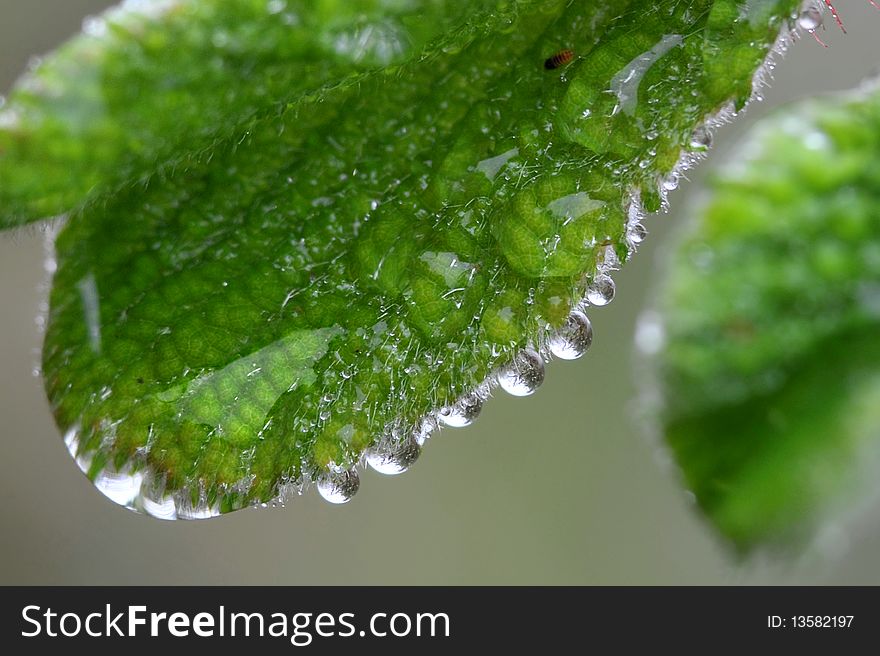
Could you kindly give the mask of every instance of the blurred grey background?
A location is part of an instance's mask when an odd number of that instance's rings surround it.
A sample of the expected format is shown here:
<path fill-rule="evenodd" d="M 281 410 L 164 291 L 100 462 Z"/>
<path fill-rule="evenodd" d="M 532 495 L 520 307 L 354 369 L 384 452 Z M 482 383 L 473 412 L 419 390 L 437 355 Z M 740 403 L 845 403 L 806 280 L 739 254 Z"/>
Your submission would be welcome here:
<path fill-rule="evenodd" d="M 684 199 L 697 191 L 704 166 L 672 196 L 673 212 L 647 220 L 651 235 L 637 258 L 618 275 L 618 300 L 592 313 L 596 337 L 592 352 L 580 361 L 551 363 L 543 388 L 533 397 L 520 400 L 500 395 L 488 403 L 474 427 L 444 431 L 431 440 L 418 464 L 407 474 L 393 479 L 366 472 L 359 495 L 346 507 L 331 507 L 312 492 L 280 510 L 246 510 L 206 522 L 161 522 L 120 509 L 96 491 L 71 460 L 52 421 L 40 382 L 33 373 L 41 343 L 35 321 L 43 295 L 43 231 L 38 227 L 0 236 L 0 575 L 1 584 L 546 584 L 880 583 L 880 510 L 873 506 L 828 529 L 805 555 L 765 555 L 739 562 L 696 513 L 659 446 L 640 430 L 634 411 L 639 378 L 631 344 L 637 316 L 649 300 L 657 256 L 676 225 Z M 839 3 L 849 34 L 844 36 L 826 15 L 825 49 L 808 36 L 795 45 L 775 71 L 776 82 L 736 125 L 722 130 L 710 157 L 717 162 L 747 125 L 778 104 L 800 96 L 853 87 L 880 63 L 880 13 L 863 0 Z M 98 0 L 0 0 L 0 93 L 7 91 L 30 57 L 47 52 L 77 31 L 83 18 L 111 4 Z"/>

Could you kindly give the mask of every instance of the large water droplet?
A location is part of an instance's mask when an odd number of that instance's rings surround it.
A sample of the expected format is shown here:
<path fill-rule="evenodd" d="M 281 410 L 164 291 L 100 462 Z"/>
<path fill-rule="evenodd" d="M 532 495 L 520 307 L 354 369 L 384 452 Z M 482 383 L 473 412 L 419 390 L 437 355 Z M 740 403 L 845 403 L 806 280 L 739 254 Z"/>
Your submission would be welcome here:
<path fill-rule="evenodd" d="M 579 311 L 574 311 L 569 316 L 564 325 L 549 341 L 549 349 L 554 356 L 565 360 L 574 360 L 583 356 L 591 345 L 593 336 L 591 323 L 586 315 Z"/>
<path fill-rule="evenodd" d="M 497 375 L 498 382 L 504 391 L 514 396 L 528 396 L 534 393 L 543 382 L 545 374 L 544 363 L 540 355 L 532 349 L 525 349 L 518 354 L 514 360 L 500 370 Z"/>
<path fill-rule="evenodd" d="M 634 244 L 640 244 L 646 239 L 648 232 L 642 223 L 635 223 L 628 228 L 628 239 Z"/>
<path fill-rule="evenodd" d="M 599 274 L 594 279 L 592 283 L 588 289 L 586 299 L 591 305 L 598 306 L 604 306 L 611 302 L 615 296 L 616 288 L 614 281 L 610 276 L 603 274 Z"/>
<path fill-rule="evenodd" d="M 672 191 L 676 190 L 679 186 L 680 180 L 680 175 L 676 172 L 670 172 L 661 182 L 662 188 L 666 191 Z"/>
<path fill-rule="evenodd" d="M 369 466 L 376 471 L 385 475 L 397 475 L 405 472 L 415 463 L 421 452 L 421 448 L 415 436 L 411 436 L 399 443 L 381 444 L 372 447 L 367 451 L 366 460 Z"/>
<path fill-rule="evenodd" d="M 797 24 L 800 28 L 809 32 L 813 32 L 823 24 L 823 17 L 822 12 L 818 7 L 810 6 L 800 13 L 797 19 Z"/>
<path fill-rule="evenodd" d="M 438 420 L 447 426 L 457 428 L 465 427 L 470 425 L 474 422 L 481 412 L 483 401 L 481 397 L 475 393 L 470 393 L 461 398 L 454 404 L 443 408 L 438 412 Z"/>
<path fill-rule="evenodd" d="M 353 468 L 349 470 L 330 471 L 324 474 L 318 479 L 317 488 L 320 495 L 327 501 L 334 504 L 344 504 L 349 502 L 357 492 L 359 488 L 360 482 L 359 476 L 356 470 Z"/>

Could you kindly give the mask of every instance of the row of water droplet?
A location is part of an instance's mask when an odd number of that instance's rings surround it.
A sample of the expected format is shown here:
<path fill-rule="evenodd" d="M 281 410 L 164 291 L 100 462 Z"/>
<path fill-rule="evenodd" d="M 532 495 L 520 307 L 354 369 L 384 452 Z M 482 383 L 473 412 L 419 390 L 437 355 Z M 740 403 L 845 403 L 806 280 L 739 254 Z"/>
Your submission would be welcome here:
<path fill-rule="evenodd" d="M 432 431 L 440 425 L 452 428 L 462 428 L 471 425 L 477 418 L 493 386 L 497 384 L 502 390 L 513 396 L 522 397 L 532 395 L 543 383 L 545 376 L 545 360 L 537 348 L 525 348 L 477 389 L 463 396 L 453 404 L 442 408 L 423 419 L 417 428 L 400 435 L 400 431 L 389 431 L 389 439 L 384 439 L 366 451 L 364 460 L 370 468 L 384 475 L 398 475 L 408 470 L 419 457 L 422 447 Z M 548 338 L 545 349 L 548 354 L 563 360 L 574 360 L 583 356 L 592 345 L 593 331 L 590 320 L 582 310 L 577 309 L 570 314 L 561 328 Z M 348 469 L 334 467 L 320 476 L 317 482 L 317 490 L 321 497 L 330 503 L 343 504 L 351 500 L 361 486 L 357 466 Z M 613 300 L 615 292 L 614 280 L 606 273 L 598 273 L 589 287 L 583 305 L 604 306 Z M 642 241 L 646 233 L 638 222 L 630 232 L 630 238 L 635 243 Z"/>
<path fill-rule="evenodd" d="M 574 360 L 583 356 L 591 346 L 593 335 L 592 323 L 581 308 L 570 313 L 562 327 L 546 338 L 543 348 L 525 348 L 474 391 L 464 395 L 454 403 L 424 417 L 416 428 L 396 427 L 387 430 L 385 437 L 366 451 L 363 460 L 370 468 L 383 475 L 397 475 L 405 472 L 415 463 L 431 433 L 441 425 L 453 428 L 461 428 L 471 425 L 479 416 L 484 402 L 495 385 L 513 396 L 522 397 L 532 395 L 543 383 L 545 375 L 545 355 L 565 360 Z M 193 502 L 189 490 L 166 494 L 162 481 L 154 478 L 149 470 L 134 471 L 127 465 L 117 470 L 108 464 L 94 479 L 94 486 L 110 500 L 131 510 L 164 520 L 187 519 L 205 519 L 221 515 L 219 504 L 206 502 L 203 494 L 200 502 Z M 332 504 L 344 504 L 351 500 L 361 485 L 357 466 L 347 468 L 332 466 L 315 481 L 319 495 Z M 601 265 L 587 290 L 581 307 L 608 305 L 615 296 L 615 283 L 608 273 L 616 265 L 616 261 Z M 65 443 L 80 469 L 87 475 L 92 467 L 92 456 L 79 453 L 79 428 L 74 426 L 65 436 Z M 646 232 L 640 223 L 631 221 L 627 239 L 633 247 L 645 238 Z M 272 505 L 284 505 L 286 497 L 293 492 L 302 493 L 304 481 L 299 484 L 283 486 L 284 491 Z M 241 492 L 247 492 L 243 482 Z"/>
<path fill-rule="evenodd" d="M 538 349 L 525 348 L 476 390 L 463 396 L 454 404 L 424 418 L 418 427 L 402 439 L 386 440 L 370 448 L 365 455 L 366 465 L 383 475 L 396 475 L 404 472 L 417 460 L 426 439 L 439 424 L 454 428 L 468 427 L 479 415 L 483 404 L 495 384 L 509 394 L 520 397 L 532 395 L 545 380 L 545 361 Z M 725 107 L 694 130 L 688 145 L 675 169 L 657 183 L 665 207 L 667 194 L 677 188 L 682 174 L 704 155 L 713 143 L 712 131 L 737 113 L 731 108 Z M 580 308 L 569 315 L 564 325 L 547 340 L 546 352 L 559 359 L 572 360 L 582 357 L 592 345 L 593 331 L 589 318 Z M 330 503 L 343 504 L 351 500 L 361 486 L 357 466 L 348 469 L 336 467 L 320 476 L 316 484 L 320 496 Z M 619 265 L 609 246 L 609 255 L 587 290 L 583 305 L 601 307 L 611 302 L 615 294 L 615 284 L 609 273 Z M 627 243 L 632 251 L 648 236 L 641 221 L 646 214 L 634 193 L 627 230 Z M 795 20 L 797 26 L 813 35 L 822 24 L 823 8 L 809 1 Z M 782 34 L 775 50 L 784 52 L 787 35 Z M 755 80 L 760 83 L 760 70 Z"/>
<path fill-rule="evenodd" d="M 188 491 L 184 491 L 173 494 L 165 494 L 163 481 L 155 479 L 149 471 L 134 471 L 127 464 L 118 470 L 108 465 L 94 479 L 94 486 L 110 500 L 131 510 L 143 513 L 159 519 L 169 520 L 182 519 L 207 519 L 222 514 L 218 503 L 210 504 L 204 498 L 197 502 L 193 502 Z M 88 474 L 92 464 L 92 457 L 79 453 L 79 429 L 75 426 L 66 433 L 64 441 L 70 453 L 83 473 Z"/>
<path fill-rule="evenodd" d="M 609 274 L 621 265 L 610 245 L 585 294 L 581 306 L 570 313 L 562 327 L 546 338 L 541 348 L 525 348 L 481 385 L 452 404 L 425 416 L 415 428 L 395 427 L 386 431 L 386 435 L 364 454 L 363 460 L 372 470 L 385 475 L 396 475 L 406 472 L 417 460 L 424 444 L 432 432 L 440 426 L 459 428 L 471 425 L 479 416 L 484 402 L 496 385 L 512 396 L 522 397 L 532 395 L 543 383 L 545 375 L 545 355 L 572 361 L 583 356 L 591 346 L 594 331 L 584 308 L 605 306 L 613 300 L 617 287 Z M 194 504 L 188 490 L 166 495 L 162 482 L 153 479 L 150 472 L 134 472 L 127 468 L 117 471 L 108 467 L 95 478 L 94 485 L 109 499 L 132 510 L 161 519 L 207 519 L 221 514 L 219 505 L 202 500 Z M 352 499 L 360 487 L 360 477 L 357 464 L 349 468 L 332 466 L 315 480 L 319 495 L 328 502 L 342 505 Z M 725 120 L 720 116 L 696 128 L 676 170 L 657 183 L 665 204 L 666 194 L 676 188 L 682 171 L 686 169 L 712 145 L 711 130 Z M 647 232 L 641 222 L 646 214 L 634 191 L 629 216 L 626 241 L 631 252 L 646 238 Z M 91 459 L 78 454 L 78 430 L 72 429 L 64 440 L 80 468 L 87 474 L 91 466 Z M 283 505 L 291 493 L 301 494 L 308 483 L 308 479 L 282 486 L 282 494 L 270 505 Z M 240 492 L 246 493 L 248 481 L 243 481 Z"/>
<path fill-rule="evenodd" d="M 513 396 L 522 397 L 532 395 L 545 380 L 545 361 L 541 351 L 565 361 L 581 358 L 591 346 L 593 335 L 592 324 L 582 308 L 571 313 L 562 327 L 548 338 L 544 349 L 526 348 L 475 390 L 463 396 L 455 403 L 425 417 L 419 425 L 402 438 L 392 430 L 394 438 L 381 441 L 366 452 L 364 460 L 371 469 L 386 475 L 398 475 L 408 470 L 417 459 L 426 440 L 438 425 L 454 428 L 470 426 L 479 415 L 483 404 L 495 385 Z M 667 194 L 678 187 L 682 174 L 704 156 L 713 144 L 713 131 L 737 114 L 730 103 L 695 129 L 675 169 L 657 183 L 665 209 Z M 345 504 L 353 498 L 360 486 L 358 466 L 349 468 L 333 467 L 318 478 L 316 487 L 321 497 L 332 504 Z M 615 284 L 609 273 L 620 265 L 610 246 L 607 256 L 587 290 L 582 306 L 601 307 L 611 302 L 615 295 Z M 627 231 L 627 241 L 631 252 L 647 238 L 647 232 L 641 221 L 646 214 L 634 191 Z M 822 22 L 822 10 L 809 2 L 796 19 L 797 26 L 813 35 Z M 784 52 L 789 35 L 782 34 L 774 50 Z M 755 81 L 760 81 L 760 70 Z"/>
<path fill-rule="evenodd" d="M 574 360 L 583 356 L 590 348 L 593 338 L 592 324 L 583 309 L 587 307 L 603 307 L 615 298 L 616 284 L 609 273 L 619 268 L 620 263 L 612 246 L 607 246 L 604 259 L 588 287 L 580 308 L 572 311 L 561 328 L 550 335 L 543 349 L 525 348 L 475 390 L 465 395 L 452 405 L 444 407 L 422 419 L 421 423 L 402 439 L 392 430 L 393 439 L 383 440 L 366 451 L 364 460 L 371 469 L 388 476 L 404 473 L 416 461 L 426 440 L 438 425 L 454 428 L 467 427 L 475 421 L 495 384 L 511 396 L 521 397 L 533 395 L 545 380 L 545 360 L 542 353 L 564 360 Z M 675 169 L 656 183 L 665 207 L 667 194 L 678 187 L 682 173 L 703 157 L 713 142 L 712 130 L 727 121 L 729 110 L 722 110 L 718 115 L 709 117 L 695 129 Z M 317 491 L 329 503 L 342 504 L 349 502 L 358 491 L 360 483 L 357 465 L 350 468 L 332 467 L 317 479 Z M 642 221 L 647 213 L 641 204 L 637 190 L 632 190 L 626 236 L 626 241 L 631 254 L 648 236 Z"/>
<path fill-rule="evenodd" d="M 484 403 L 495 384 L 512 396 L 522 397 L 534 394 L 545 379 L 545 360 L 542 352 L 563 360 L 574 360 L 583 356 L 591 347 L 593 336 L 592 324 L 582 308 L 571 312 L 563 326 L 548 338 L 543 349 L 525 348 L 479 387 L 454 403 L 426 416 L 415 429 L 397 428 L 389 430 L 385 438 L 366 451 L 364 461 L 370 468 L 383 475 L 398 475 L 407 471 L 417 460 L 424 444 L 432 432 L 441 425 L 453 428 L 467 427 L 477 419 Z M 146 494 L 141 490 L 132 503 L 125 504 L 121 498 L 132 495 L 129 489 L 115 499 L 116 485 L 125 488 L 125 482 L 119 483 L 99 477 L 96 483 L 101 491 L 116 501 L 160 518 L 198 519 L 217 515 L 218 510 L 177 500 L 173 498 Z M 683 171 L 691 167 L 712 145 L 712 131 L 735 115 L 732 109 L 725 108 L 694 130 L 686 150 L 674 170 L 657 183 L 665 206 L 666 195 L 677 188 Z M 345 504 L 355 496 L 360 486 L 360 476 L 356 465 L 349 468 L 334 466 L 317 478 L 316 487 L 320 496 L 329 503 Z M 608 305 L 615 297 L 615 284 L 609 273 L 620 264 L 609 246 L 609 254 L 588 288 L 581 307 Z M 632 251 L 648 236 L 641 221 L 646 214 L 634 194 L 627 231 L 627 243 Z M 796 25 L 812 35 L 822 24 L 822 8 L 814 3 L 808 3 L 796 19 Z M 784 51 L 784 34 L 776 48 Z M 294 489 L 301 493 L 303 488 L 301 484 Z"/>

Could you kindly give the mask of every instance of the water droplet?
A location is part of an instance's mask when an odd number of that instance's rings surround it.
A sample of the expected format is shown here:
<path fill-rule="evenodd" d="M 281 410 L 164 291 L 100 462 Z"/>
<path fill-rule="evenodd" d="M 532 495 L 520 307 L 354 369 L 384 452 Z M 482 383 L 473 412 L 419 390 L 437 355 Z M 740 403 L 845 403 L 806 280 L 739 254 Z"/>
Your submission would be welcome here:
<path fill-rule="evenodd" d="M 672 172 L 662 180 L 661 184 L 664 190 L 669 191 L 676 190 L 679 186 L 680 177 L 678 173 Z"/>
<path fill-rule="evenodd" d="M 475 393 L 471 393 L 464 396 L 451 406 L 447 406 L 441 409 L 438 414 L 438 419 L 446 426 L 457 428 L 465 427 L 471 425 L 477 418 L 481 412 L 483 401 L 481 397 Z"/>
<path fill-rule="evenodd" d="M 494 180 L 500 171 L 507 165 L 510 160 L 514 158 L 519 154 L 519 150 L 515 148 L 496 156 L 482 160 L 476 165 L 476 169 L 482 172 L 490 181 Z"/>
<path fill-rule="evenodd" d="M 344 504 L 349 502 L 357 492 L 360 484 L 359 475 L 355 469 L 346 470 L 331 471 L 324 474 L 318 479 L 317 488 L 320 495 L 327 501 L 334 504 Z"/>
<path fill-rule="evenodd" d="M 695 150 L 704 150 L 711 147 L 713 139 L 710 131 L 704 126 L 700 126 L 694 130 L 690 140 L 690 147 Z"/>
<path fill-rule="evenodd" d="M 404 473 L 415 463 L 421 452 L 421 446 L 412 434 L 401 443 L 381 444 L 372 447 L 367 451 L 366 460 L 369 466 L 379 473 L 386 475 L 398 475 Z"/>
<path fill-rule="evenodd" d="M 797 24 L 801 29 L 812 32 L 823 25 L 823 18 L 821 10 L 818 7 L 812 6 L 801 12 L 797 19 Z"/>
<path fill-rule="evenodd" d="M 497 375 L 498 382 L 504 391 L 514 396 L 528 396 L 534 393 L 543 382 L 545 374 L 544 363 L 540 355 L 532 349 L 525 349 L 518 354 L 515 359 L 499 371 Z"/>
<path fill-rule="evenodd" d="M 618 103 L 612 113 L 614 115 L 622 111 L 628 115 L 634 115 L 638 102 L 638 95 L 643 78 L 653 65 L 671 50 L 683 45 L 683 36 L 675 34 L 667 34 L 649 50 L 639 55 L 615 75 L 610 82 L 610 90 L 618 97 Z"/>
<path fill-rule="evenodd" d="M 647 238 L 648 233 L 645 227 L 640 223 L 635 223 L 628 228 L 628 239 L 634 244 L 640 244 Z"/>
<path fill-rule="evenodd" d="M 550 339 L 549 348 L 554 356 L 564 360 L 574 360 L 582 357 L 591 346 L 593 335 L 591 323 L 586 315 L 579 311 L 574 311 L 569 316 L 562 328 Z"/>
<path fill-rule="evenodd" d="M 610 303 L 615 296 L 616 288 L 614 281 L 610 276 L 603 274 L 599 274 L 594 279 L 587 292 L 586 300 L 593 306 L 604 306 Z"/>

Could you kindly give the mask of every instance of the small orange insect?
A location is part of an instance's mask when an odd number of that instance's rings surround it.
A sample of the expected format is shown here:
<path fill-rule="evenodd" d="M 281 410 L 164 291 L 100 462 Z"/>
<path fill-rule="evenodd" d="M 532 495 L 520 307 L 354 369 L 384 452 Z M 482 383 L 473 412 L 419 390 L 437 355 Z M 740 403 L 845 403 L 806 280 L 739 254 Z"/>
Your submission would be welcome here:
<path fill-rule="evenodd" d="M 569 49 L 563 49 L 545 60 L 544 66 L 547 70 L 551 70 L 559 68 L 568 64 L 574 59 L 575 55 L 573 51 Z"/>

